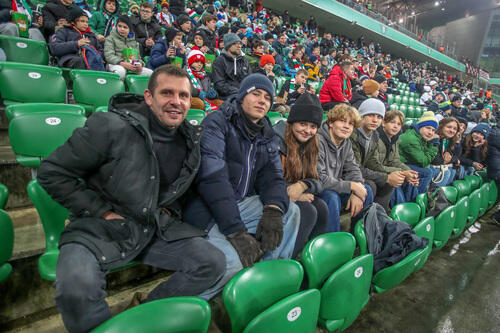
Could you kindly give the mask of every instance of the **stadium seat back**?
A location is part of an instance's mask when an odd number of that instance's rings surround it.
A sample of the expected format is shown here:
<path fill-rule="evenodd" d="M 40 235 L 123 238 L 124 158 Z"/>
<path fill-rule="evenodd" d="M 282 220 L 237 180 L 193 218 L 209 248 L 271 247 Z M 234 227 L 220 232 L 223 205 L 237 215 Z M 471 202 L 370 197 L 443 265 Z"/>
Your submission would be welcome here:
<path fill-rule="evenodd" d="M 149 81 L 149 76 L 133 75 L 127 75 L 126 78 L 126 82 L 127 88 L 130 93 L 133 93 L 143 95 L 145 90 L 147 89 Z"/>
<path fill-rule="evenodd" d="M 453 231 L 455 225 L 456 213 L 456 209 L 455 205 L 445 208 L 435 219 L 435 223 L 434 242 L 433 240 L 435 250 L 439 250 L 446 244 L 450 237 Z"/>
<path fill-rule="evenodd" d="M 9 137 L 12 148 L 17 157 L 17 161 L 22 165 L 34 168 L 39 167 L 41 160 L 46 157 L 65 142 L 72 134 L 75 129 L 84 126 L 86 119 L 84 116 L 74 113 L 60 113 L 42 112 L 40 113 L 26 114 L 13 118 L 9 125 Z"/>
<path fill-rule="evenodd" d="M 278 122 L 282 120 L 285 120 L 286 122 L 286 118 L 284 118 L 281 114 L 277 112 L 272 112 L 272 111 L 267 113 L 267 116 L 271 122 L 272 125 L 274 125 Z"/>
<path fill-rule="evenodd" d="M 8 262 L 12 255 L 14 240 L 14 231 L 12 221 L 9 215 L 2 209 L 0 209 L 0 282 L 9 276 L 12 270 L 12 266 Z"/>
<path fill-rule="evenodd" d="M 399 107 L 399 111 L 400 111 L 406 116 L 404 117 L 410 118 L 408 117 L 407 116 L 407 106 L 404 104 L 400 104 Z"/>
<path fill-rule="evenodd" d="M 457 189 L 458 193 L 458 198 L 462 198 L 469 195 L 471 193 L 470 184 L 464 180 L 456 180 L 454 181 L 453 182 L 453 186 Z"/>
<path fill-rule="evenodd" d="M 440 188 L 442 189 L 442 190 L 447 199 L 453 204 L 454 204 L 457 202 L 458 198 L 458 191 L 455 187 L 451 186 L 445 186 Z"/>
<path fill-rule="evenodd" d="M 9 192 L 7 187 L 2 183 L 0 183 L 0 209 L 4 209 L 8 199 Z"/>
<path fill-rule="evenodd" d="M 78 105 L 70 104 L 46 103 L 28 103 L 24 104 L 16 104 L 8 106 L 5 111 L 7 118 L 10 120 L 18 116 L 24 115 L 28 115 L 36 113 L 72 113 L 83 116 L 85 115 L 85 110 L 82 106 Z"/>
<path fill-rule="evenodd" d="M 39 185 L 37 179 L 32 179 L 27 188 L 28 194 L 36 209 L 41 220 L 45 235 L 46 246 L 44 254 L 39 259 L 38 265 L 40 274 L 44 279 L 51 281 L 55 281 L 56 273 L 56 265 L 59 252 L 58 245 L 60 236 L 65 226 L 65 222 L 69 215 L 69 211 L 51 198 L 49 194 Z"/>
<path fill-rule="evenodd" d="M 413 106 L 412 105 L 408 105 L 407 107 L 406 116 L 409 118 L 413 118 L 417 117 L 415 115 L 415 110 Z"/>
<path fill-rule="evenodd" d="M 424 264 L 427 260 L 429 256 L 432 251 L 434 237 L 435 229 L 435 221 L 433 217 L 427 217 L 420 221 L 414 228 L 416 235 L 422 238 L 427 238 L 429 241 L 424 253 L 422 255 L 420 262 L 416 263 L 415 271 L 420 269 Z"/>
<path fill-rule="evenodd" d="M 474 175 L 468 175 L 464 177 L 464 179 L 469 185 L 471 189 L 471 191 L 473 191 L 480 188 L 481 184 L 481 177 Z"/>
<path fill-rule="evenodd" d="M 481 204 L 479 214 L 480 217 L 484 215 L 488 209 L 489 202 L 489 198 L 490 184 L 487 182 L 488 183 L 484 183 L 480 188 L 481 192 Z"/>
<path fill-rule="evenodd" d="M 402 99 L 400 95 L 396 95 L 394 100 L 396 104 L 400 105 L 402 103 Z"/>
<path fill-rule="evenodd" d="M 421 219 L 421 207 L 416 203 L 410 202 L 401 203 L 396 205 L 392 208 L 391 214 L 391 218 L 395 220 L 403 221 L 407 223 L 412 227 L 416 226 Z"/>
<path fill-rule="evenodd" d="M 475 189 L 469 196 L 469 209 L 467 226 L 471 225 L 476 221 L 479 216 L 481 206 L 482 202 L 482 193 L 480 189 Z"/>
<path fill-rule="evenodd" d="M 73 94 L 76 103 L 84 106 L 88 112 L 102 106 L 107 106 L 111 97 L 115 94 L 125 92 L 125 87 L 123 82 L 118 74 L 105 72 L 84 70 L 72 70 L 70 76 L 73 82 Z"/>
<path fill-rule="evenodd" d="M 468 196 L 464 196 L 457 201 L 455 205 L 456 209 L 456 217 L 454 226 L 453 231 L 452 238 L 456 238 L 457 237 L 462 233 L 466 226 L 468 220 L 469 210 L 469 200 Z"/>
<path fill-rule="evenodd" d="M 390 110 L 399 110 L 399 105 L 395 103 L 394 103 L 390 105 Z"/>
<path fill-rule="evenodd" d="M 491 179 L 490 183 L 489 200 L 488 204 L 488 208 L 491 208 L 496 203 L 498 195 L 498 189 L 495 181 Z"/>
<path fill-rule="evenodd" d="M 45 42 L 24 38 L 4 35 L 0 35 L 0 47 L 5 53 L 7 61 L 11 62 L 26 63 L 40 65 L 48 65 L 49 59 L 49 55 L 47 45 Z"/>
<path fill-rule="evenodd" d="M 172 298 L 166 298 L 142 304 L 119 314 L 100 325 L 91 332 L 94 333 L 124 333 L 147 332 L 158 333 L 162 332 L 177 333 L 206 333 L 210 324 L 211 316 L 211 310 L 209 304 L 203 299 L 196 297 L 174 297 Z"/>
<path fill-rule="evenodd" d="M 389 105 L 393 104 L 393 103 L 395 99 L 393 94 L 387 94 L 386 97 L 387 97 L 387 101 Z"/>
<path fill-rule="evenodd" d="M 205 112 L 202 110 L 195 109 L 191 109 L 188 111 L 187 118 L 186 116 L 187 121 L 193 125 L 201 125 L 201 123 L 206 116 Z"/>
<path fill-rule="evenodd" d="M 428 200 L 427 193 L 420 193 L 422 194 L 418 194 L 415 200 L 416 202 L 420 207 L 421 211 L 420 220 L 422 220 L 426 215 L 428 203 Z"/>
<path fill-rule="evenodd" d="M 64 103 L 66 98 L 66 83 L 62 75 L 62 70 L 58 68 L 46 66 L 11 62 L 0 62 L 0 89 L 5 106 L 16 103 Z"/>
<path fill-rule="evenodd" d="M 273 328 L 287 324 L 277 322 L 288 321 L 287 316 L 283 316 L 284 306 L 294 321 L 289 323 L 297 323 L 300 327 L 303 320 L 307 320 L 304 315 L 296 318 L 292 310 L 298 306 L 302 308 L 299 298 L 296 305 L 290 304 L 278 304 L 279 301 L 293 295 L 299 296 L 298 294 L 303 279 L 304 273 L 302 266 L 297 262 L 293 260 L 270 260 L 257 263 L 252 267 L 247 268 L 241 271 L 232 278 L 225 287 L 223 293 L 223 300 L 231 321 L 232 329 L 232 333 L 239 333 L 244 331 L 251 322 L 266 311 L 271 314 L 275 313 Z M 317 297 L 317 308 L 319 312 L 319 291 Z M 294 332 L 302 332 L 294 330 L 288 326 L 288 330 Z M 317 314 L 313 320 L 315 325 L 317 318 Z M 269 329 L 269 331 L 279 331 L 277 330 Z M 273 308 L 274 304 L 278 308 Z"/>

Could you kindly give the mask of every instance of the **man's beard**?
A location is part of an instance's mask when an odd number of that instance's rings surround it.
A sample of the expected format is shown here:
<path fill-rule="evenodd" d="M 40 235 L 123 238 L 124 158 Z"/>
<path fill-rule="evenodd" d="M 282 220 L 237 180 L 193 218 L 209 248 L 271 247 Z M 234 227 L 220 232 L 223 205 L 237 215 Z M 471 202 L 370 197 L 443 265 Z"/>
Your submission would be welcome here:
<path fill-rule="evenodd" d="M 242 53 L 239 51 L 229 51 L 229 52 L 231 55 L 236 57 L 240 55 Z"/>

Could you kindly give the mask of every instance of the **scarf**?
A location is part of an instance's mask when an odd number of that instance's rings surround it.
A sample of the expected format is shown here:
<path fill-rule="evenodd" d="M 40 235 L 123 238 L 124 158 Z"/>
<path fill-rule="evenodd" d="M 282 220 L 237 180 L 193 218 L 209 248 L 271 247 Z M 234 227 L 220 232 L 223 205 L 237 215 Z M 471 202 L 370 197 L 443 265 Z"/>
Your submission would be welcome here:
<path fill-rule="evenodd" d="M 263 119 L 259 120 L 256 124 L 251 120 L 250 120 L 243 110 L 240 104 L 239 106 L 239 113 L 245 131 L 249 137 L 252 142 L 262 130 L 264 128 L 264 124 Z"/>
<path fill-rule="evenodd" d="M 159 12 L 157 18 L 159 18 L 160 24 L 164 24 L 171 25 L 173 21 L 173 17 L 171 13 L 166 14 L 162 12 Z"/>
<path fill-rule="evenodd" d="M 343 80 L 343 94 L 349 101 L 352 96 L 352 91 L 350 79 L 345 77 Z"/>
<path fill-rule="evenodd" d="M 26 2 L 25 0 L 12 0 L 12 9 L 13 11 L 18 12 L 24 14 L 28 16 L 28 21 L 31 22 L 32 12 L 30 7 Z"/>
<path fill-rule="evenodd" d="M 74 26 L 75 25 L 70 24 L 70 26 L 82 36 L 85 38 L 84 34 L 91 32 L 91 28 L 89 26 L 85 31 L 81 31 Z"/>
<path fill-rule="evenodd" d="M 290 81 L 289 94 L 290 94 L 295 91 L 295 78 L 292 78 Z"/>
<path fill-rule="evenodd" d="M 190 66 L 186 66 L 186 72 L 187 72 L 193 86 L 196 89 L 200 92 L 202 91 L 202 88 L 200 80 L 205 77 L 205 72 L 203 71 L 197 73 L 196 70 L 194 73 Z M 204 99 L 200 98 L 203 101 L 204 105 L 204 111 L 207 112 L 211 112 L 212 108 L 211 104 Z"/>
<path fill-rule="evenodd" d="M 294 57 L 292 57 L 292 62 L 294 70 L 297 71 L 300 69 L 304 68 L 303 67 L 302 63 Z"/>
<path fill-rule="evenodd" d="M 116 24 L 117 18 L 116 16 L 112 16 L 108 14 L 104 9 L 103 11 L 103 15 L 106 20 L 106 24 L 104 32 L 104 36 L 107 37 L 114 28 Z"/>

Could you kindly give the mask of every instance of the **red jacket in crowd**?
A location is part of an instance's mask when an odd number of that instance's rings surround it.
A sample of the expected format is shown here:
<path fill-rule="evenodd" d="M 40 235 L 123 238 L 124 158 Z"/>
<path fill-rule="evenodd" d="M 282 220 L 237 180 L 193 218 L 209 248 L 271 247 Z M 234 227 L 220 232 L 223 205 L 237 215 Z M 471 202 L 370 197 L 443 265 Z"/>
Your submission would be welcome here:
<path fill-rule="evenodd" d="M 322 104 L 334 101 L 339 102 L 347 102 L 351 100 L 352 96 L 352 91 L 350 79 L 344 74 L 339 65 L 336 65 L 331 71 L 329 77 L 322 87 L 319 96 L 320 101 Z"/>

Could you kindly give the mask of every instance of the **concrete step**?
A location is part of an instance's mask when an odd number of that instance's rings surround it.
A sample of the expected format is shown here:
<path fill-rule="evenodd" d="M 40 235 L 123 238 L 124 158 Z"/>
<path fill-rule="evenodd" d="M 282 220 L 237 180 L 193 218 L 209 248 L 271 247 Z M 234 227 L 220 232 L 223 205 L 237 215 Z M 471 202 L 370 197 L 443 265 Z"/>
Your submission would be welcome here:
<path fill-rule="evenodd" d="M 22 166 L 17 163 L 15 156 L 10 145 L 0 145 L 0 182 L 7 186 L 9 190 L 9 196 L 6 208 L 7 210 L 32 206 L 31 202 L 27 195 L 26 187 L 28 183 L 32 178 L 30 168 Z"/>

